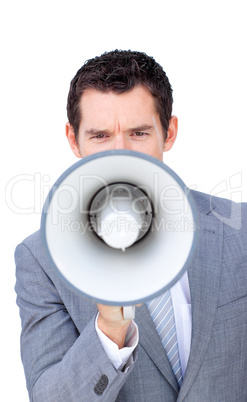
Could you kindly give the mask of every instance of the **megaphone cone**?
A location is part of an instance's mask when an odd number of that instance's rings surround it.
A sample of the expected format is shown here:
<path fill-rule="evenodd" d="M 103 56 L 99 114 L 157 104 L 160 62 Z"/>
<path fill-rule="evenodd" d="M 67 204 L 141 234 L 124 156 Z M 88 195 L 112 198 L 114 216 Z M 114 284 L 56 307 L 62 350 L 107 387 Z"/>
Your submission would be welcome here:
<path fill-rule="evenodd" d="M 192 197 L 181 179 L 167 166 L 151 156 L 131 151 L 117 150 L 94 154 L 79 161 L 62 174 L 50 191 L 43 209 L 41 223 L 41 231 L 44 244 L 52 265 L 65 283 L 76 292 L 101 304 L 129 306 L 141 303 L 158 295 L 168 289 L 182 276 L 191 260 L 196 245 L 196 210 Z"/>

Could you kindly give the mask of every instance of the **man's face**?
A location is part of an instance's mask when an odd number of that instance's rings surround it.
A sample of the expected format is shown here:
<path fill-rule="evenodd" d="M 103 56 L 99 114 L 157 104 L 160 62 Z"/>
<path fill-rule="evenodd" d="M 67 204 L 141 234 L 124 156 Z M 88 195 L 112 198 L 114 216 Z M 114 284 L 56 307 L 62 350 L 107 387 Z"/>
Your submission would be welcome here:
<path fill-rule="evenodd" d="M 126 149 L 145 153 L 163 161 L 163 152 L 170 149 L 176 137 L 177 121 L 174 115 L 171 119 L 166 144 L 164 141 L 164 135 L 159 116 L 155 108 L 154 100 L 150 92 L 143 86 L 136 86 L 131 90 L 121 94 L 117 94 L 112 92 L 106 93 L 92 89 L 87 89 L 83 94 L 80 102 L 81 116 L 81 122 L 79 128 L 77 143 L 75 141 L 73 128 L 67 123 L 66 132 L 72 149 L 76 156 L 81 157 L 87 156 L 102 151 L 118 149 Z"/>

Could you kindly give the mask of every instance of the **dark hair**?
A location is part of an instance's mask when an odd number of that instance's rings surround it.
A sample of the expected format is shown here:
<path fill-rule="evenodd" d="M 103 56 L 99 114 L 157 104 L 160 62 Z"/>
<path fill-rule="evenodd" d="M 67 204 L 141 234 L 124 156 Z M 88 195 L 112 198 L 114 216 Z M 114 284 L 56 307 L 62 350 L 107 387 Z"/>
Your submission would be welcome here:
<path fill-rule="evenodd" d="M 104 92 L 109 92 L 122 93 L 130 90 L 138 85 L 142 85 L 148 88 L 154 98 L 157 112 L 158 112 L 164 133 L 164 139 L 166 139 L 167 132 L 172 111 L 172 105 L 173 101 L 172 94 L 172 89 L 166 74 L 160 65 L 151 57 L 144 53 L 135 51 L 115 50 L 116 51 L 106 52 L 100 56 L 89 60 L 80 68 L 71 82 L 68 96 L 67 111 L 69 122 L 73 127 L 76 139 L 77 138 L 81 117 L 79 105 L 82 94 L 88 88 L 92 88 Z"/>

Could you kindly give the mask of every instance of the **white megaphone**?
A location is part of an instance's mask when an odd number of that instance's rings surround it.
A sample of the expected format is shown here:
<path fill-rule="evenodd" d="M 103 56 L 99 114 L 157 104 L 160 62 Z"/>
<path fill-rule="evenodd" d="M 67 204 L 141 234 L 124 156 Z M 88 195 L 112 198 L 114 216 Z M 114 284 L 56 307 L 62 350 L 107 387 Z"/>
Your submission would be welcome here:
<path fill-rule="evenodd" d="M 151 156 L 133 151 L 118 150 L 98 153 L 82 159 L 64 172 L 51 189 L 43 209 L 41 223 L 42 239 L 52 266 L 70 288 L 81 295 L 102 304 L 124 306 L 124 318 L 134 318 L 134 306 L 157 296 L 168 289 L 182 276 L 191 260 L 196 246 L 197 213 L 192 196 L 180 178 L 167 166 Z"/>

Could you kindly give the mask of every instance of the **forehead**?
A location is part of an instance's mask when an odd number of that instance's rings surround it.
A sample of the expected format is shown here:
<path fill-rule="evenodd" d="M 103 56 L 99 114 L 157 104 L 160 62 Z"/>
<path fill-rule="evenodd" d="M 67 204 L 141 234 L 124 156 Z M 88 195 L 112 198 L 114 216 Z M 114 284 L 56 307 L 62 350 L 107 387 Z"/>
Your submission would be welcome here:
<path fill-rule="evenodd" d="M 103 92 L 93 89 L 86 89 L 81 98 L 80 103 L 80 112 L 82 120 L 101 120 L 106 121 L 111 117 L 120 118 L 124 120 L 134 121 L 145 117 L 148 119 L 157 114 L 155 106 L 154 98 L 149 90 L 143 86 L 137 86 L 129 91 L 120 94 L 112 92 Z"/>

